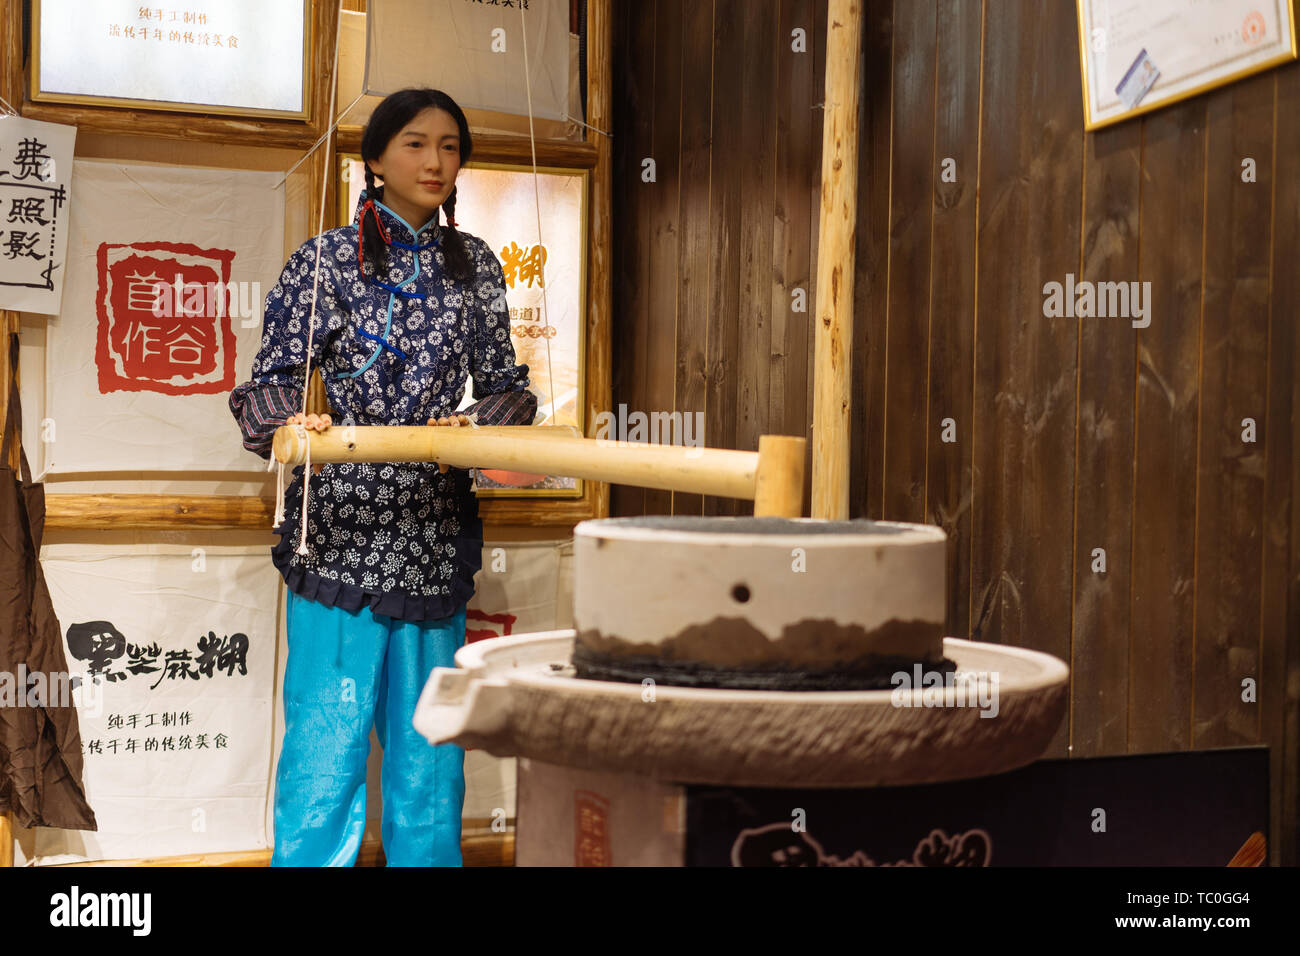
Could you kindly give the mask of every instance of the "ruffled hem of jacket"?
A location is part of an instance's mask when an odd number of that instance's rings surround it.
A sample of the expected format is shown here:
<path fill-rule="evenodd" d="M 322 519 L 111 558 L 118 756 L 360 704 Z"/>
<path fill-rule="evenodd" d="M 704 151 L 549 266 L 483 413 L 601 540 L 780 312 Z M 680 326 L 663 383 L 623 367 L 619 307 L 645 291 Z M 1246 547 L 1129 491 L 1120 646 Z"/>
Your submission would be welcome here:
<path fill-rule="evenodd" d="M 287 520 L 274 530 L 281 540 L 272 548 L 272 561 L 282 575 L 289 590 L 298 595 L 329 607 L 337 607 L 352 613 L 367 605 L 374 614 L 405 621 L 418 622 L 442 619 L 458 612 L 475 594 L 474 577 L 482 565 L 482 523 L 474 500 L 471 514 L 462 514 L 462 528 L 469 531 L 451 538 L 459 557 L 465 555 L 465 561 L 456 561 L 456 571 L 451 582 L 451 595 L 419 596 L 400 591 L 379 592 L 321 576 L 310 570 L 291 563 L 301 534 L 301 524 Z"/>

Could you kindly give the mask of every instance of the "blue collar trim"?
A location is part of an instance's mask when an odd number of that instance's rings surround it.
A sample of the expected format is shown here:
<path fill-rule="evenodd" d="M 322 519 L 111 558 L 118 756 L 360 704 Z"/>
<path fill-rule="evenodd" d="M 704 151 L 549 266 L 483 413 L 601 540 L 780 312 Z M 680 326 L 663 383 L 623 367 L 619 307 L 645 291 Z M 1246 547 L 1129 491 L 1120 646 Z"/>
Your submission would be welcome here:
<path fill-rule="evenodd" d="M 421 234 L 432 228 L 436 228 L 438 224 L 438 214 L 436 210 L 432 219 L 418 230 L 413 227 L 379 199 L 373 199 L 375 206 L 385 211 L 400 223 L 407 228 L 411 235 L 418 240 Z M 391 243 L 408 249 L 414 247 L 395 242 Z"/>

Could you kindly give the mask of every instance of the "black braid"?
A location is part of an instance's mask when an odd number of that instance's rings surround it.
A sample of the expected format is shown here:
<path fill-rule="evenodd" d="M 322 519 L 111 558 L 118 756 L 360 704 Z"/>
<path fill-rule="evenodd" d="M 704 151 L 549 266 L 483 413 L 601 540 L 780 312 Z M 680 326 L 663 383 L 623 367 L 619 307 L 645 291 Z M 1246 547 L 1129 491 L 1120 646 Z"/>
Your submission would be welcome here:
<path fill-rule="evenodd" d="M 443 251 L 446 269 L 449 275 L 463 282 L 468 281 L 473 277 L 473 271 L 470 264 L 468 252 L 463 237 L 454 226 L 449 225 L 450 220 L 454 218 L 458 186 L 453 186 L 452 191 L 441 207 L 448 221 L 444 228 Z"/>
<path fill-rule="evenodd" d="M 358 265 L 365 272 L 364 265 L 368 264 L 371 278 L 387 279 L 387 246 L 380 233 L 377 216 L 365 210 L 361 222 L 364 262 Z M 382 201 L 382 186 L 376 187 L 374 175 L 367 164 L 363 164 L 365 168 L 365 178 L 367 186 L 367 197 Z"/>

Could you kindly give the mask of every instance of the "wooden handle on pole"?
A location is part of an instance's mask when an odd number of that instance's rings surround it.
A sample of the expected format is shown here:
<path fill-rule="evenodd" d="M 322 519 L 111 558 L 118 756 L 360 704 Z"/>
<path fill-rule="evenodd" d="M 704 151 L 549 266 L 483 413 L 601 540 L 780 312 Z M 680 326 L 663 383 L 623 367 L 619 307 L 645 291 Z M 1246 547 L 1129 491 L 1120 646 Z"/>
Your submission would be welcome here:
<path fill-rule="evenodd" d="M 773 435 L 761 435 L 759 439 L 759 463 L 754 501 L 754 516 L 798 517 L 802 515 L 803 487 L 805 468 L 805 439 L 800 437 Z"/>

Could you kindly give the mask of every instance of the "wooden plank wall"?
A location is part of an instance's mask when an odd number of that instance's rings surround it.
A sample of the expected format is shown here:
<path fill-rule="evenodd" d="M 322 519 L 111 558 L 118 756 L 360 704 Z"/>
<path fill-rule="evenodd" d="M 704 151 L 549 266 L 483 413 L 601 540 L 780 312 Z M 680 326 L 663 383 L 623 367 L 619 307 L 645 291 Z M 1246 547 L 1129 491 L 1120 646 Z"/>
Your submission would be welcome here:
<path fill-rule="evenodd" d="M 937 523 L 949 533 L 949 632 L 1050 651 L 1072 664 L 1071 707 L 1050 754 L 1089 756 L 1268 743 L 1272 748 L 1273 862 L 1297 863 L 1300 690 L 1300 511 L 1290 501 L 1300 482 L 1300 269 L 1300 65 L 1290 65 L 1096 133 L 1084 133 L 1074 4 L 1068 0 L 865 0 L 851 498 L 854 516 Z M 826 0 L 661 0 L 617 7 L 614 42 L 622 65 L 616 85 L 614 402 L 631 410 L 703 412 L 708 444 L 754 450 L 761 432 L 811 435 L 812 332 Z M 1043 285 L 1075 280 L 1149 282 L 1150 326 L 1136 329 L 1127 318 L 1045 318 Z M 618 488 L 611 513 L 745 514 L 745 503 Z M 1257 683 L 1257 700 L 1243 700 L 1243 680 Z M 1243 160 L 1254 160 L 1254 182 L 1243 181 Z M 795 50 L 795 29 L 806 31 L 806 51 Z"/>

